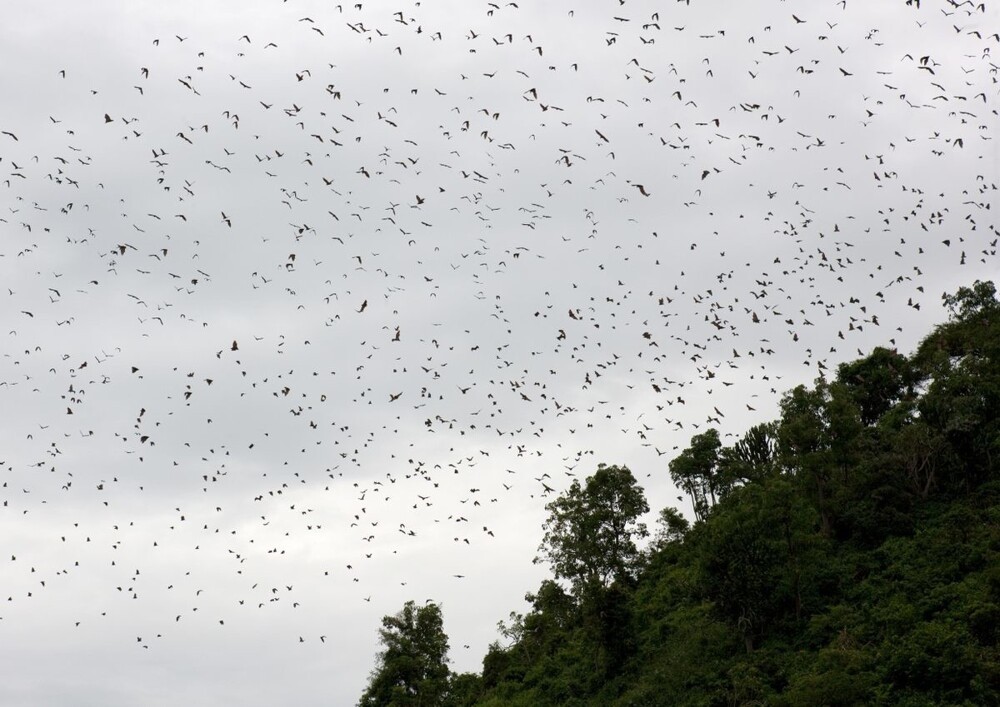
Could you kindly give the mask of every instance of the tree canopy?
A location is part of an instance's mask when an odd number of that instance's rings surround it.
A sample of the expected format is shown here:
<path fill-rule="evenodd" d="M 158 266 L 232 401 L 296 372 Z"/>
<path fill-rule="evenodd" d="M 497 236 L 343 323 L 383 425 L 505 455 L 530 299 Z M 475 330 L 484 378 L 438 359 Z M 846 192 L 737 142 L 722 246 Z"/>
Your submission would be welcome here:
<path fill-rule="evenodd" d="M 428 707 L 441 704 L 448 690 L 450 671 L 447 664 L 448 640 L 443 628 L 443 614 L 438 604 L 430 603 L 420 606 L 409 600 L 397 614 L 384 617 L 379 632 L 380 640 L 384 648 L 369 679 L 369 683 L 359 702 L 360 707 Z"/>
<path fill-rule="evenodd" d="M 544 537 L 540 548 L 541 558 L 550 564 L 557 578 L 568 580 L 576 593 L 580 594 L 588 587 L 605 587 L 614 582 L 622 582 L 632 575 L 640 554 L 635 541 L 648 535 L 647 527 L 637 520 L 649 510 L 644 492 L 628 468 L 601 464 L 583 486 L 576 479 L 567 491 L 546 506 L 549 516 L 543 527 Z"/>

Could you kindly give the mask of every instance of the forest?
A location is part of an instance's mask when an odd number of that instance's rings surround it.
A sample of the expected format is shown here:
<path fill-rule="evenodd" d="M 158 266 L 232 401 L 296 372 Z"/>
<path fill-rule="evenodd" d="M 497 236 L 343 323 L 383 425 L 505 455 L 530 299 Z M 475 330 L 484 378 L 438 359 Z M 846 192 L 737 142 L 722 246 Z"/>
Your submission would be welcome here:
<path fill-rule="evenodd" d="M 503 620 L 478 673 L 451 673 L 441 605 L 408 602 L 398 614 L 382 619 L 381 646 L 360 706 L 569 706 L 896 705 L 1000 705 L 1000 476 L 1000 303 L 993 283 L 979 281 L 943 298 L 950 317 L 931 331 L 909 357 L 883 347 L 781 397 L 780 418 L 751 428 L 729 447 L 714 428 L 697 435 L 669 464 L 670 478 L 687 499 L 690 516 L 670 507 L 660 510 L 656 529 L 640 522 L 650 510 L 643 490 L 627 467 L 601 465 L 549 503 L 536 560 L 550 567 L 552 576 L 526 595 L 529 609 Z"/>

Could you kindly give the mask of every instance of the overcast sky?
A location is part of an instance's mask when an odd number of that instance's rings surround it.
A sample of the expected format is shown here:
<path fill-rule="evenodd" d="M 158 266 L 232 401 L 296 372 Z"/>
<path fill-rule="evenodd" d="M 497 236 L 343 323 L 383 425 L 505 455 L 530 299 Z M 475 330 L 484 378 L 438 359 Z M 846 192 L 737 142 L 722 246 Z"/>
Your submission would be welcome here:
<path fill-rule="evenodd" d="M 629 465 L 644 486 L 654 512 L 669 504 L 691 512 L 670 484 L 667 463 L 696 434 L 715 425 L 727 439 L 776 416 L 781 393 L 881 344 L 908 352 L 944 314 L 941 294 L 996 274 L 998 14 L 992 3 L 887 0 L 878 2 L 423 2 L 343 4 L 297 0 L 136 1 L 11 2 L 0 35 L 0 315 L 4 324 L 0 364 L 0 703 L 7 705 L 350 705 L 358 698 L 376 658 L 378 621 L 410 599 L 442 603 L 453 670 L 477 670 L 497 626 L 548 573 L 533 563 L 548 500 L 601 463 Z"/>

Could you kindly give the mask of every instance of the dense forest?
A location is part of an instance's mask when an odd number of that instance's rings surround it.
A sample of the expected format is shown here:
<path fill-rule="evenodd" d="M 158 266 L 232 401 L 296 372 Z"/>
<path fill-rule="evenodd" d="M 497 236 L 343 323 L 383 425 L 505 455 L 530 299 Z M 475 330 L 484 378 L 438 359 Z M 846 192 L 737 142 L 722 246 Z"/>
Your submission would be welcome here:
<path fill-rule="evenodd" d="M 537 560 L 550 566 L 553 575 L 527 596 L 530 609 L 501 623 L 499 639 L 490 646 L 479 674 L 452 674 L 447 667 L 448 643 L 440 605 L 408 603 L 398 615 L 384 617 L 381 633 L 383 648 L 360 705 L 524 706 L 569 705 L 1000 705 L 1000 476 L 1000 305 L 993 282 L 978 282 L 944 298 L 951 317 L 930 332 L 911 356 L 882 348 L 782 397 L 780 419 L 748 429 L 734 445 L 724 446 L 716 429 L 697 434 L 669 466 L 670 476 L 694 509 L 690 519 L 673 508 L 663 509 L 652 533 L 639 521 L 649 510 L 643 491 L 627 468 L 603 465 L 550 503 Z"/>

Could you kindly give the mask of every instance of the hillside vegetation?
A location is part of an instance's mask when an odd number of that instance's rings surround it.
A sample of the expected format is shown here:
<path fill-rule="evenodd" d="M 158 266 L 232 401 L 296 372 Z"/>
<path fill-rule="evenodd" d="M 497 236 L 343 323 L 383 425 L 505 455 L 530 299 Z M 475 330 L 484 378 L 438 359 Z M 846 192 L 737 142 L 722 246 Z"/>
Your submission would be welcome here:
<path fill-rule="evenodd" d="M 668 470 L 695 510 L 693 524 L 674 508 L 664 509 L 650 542 L 640 551 L 648 531 L 638 520 L 648 509 L 643 491 L 627 468 L 605 465 L 550 503 L 538 560 L 551 566 L 553 576 L 527 595 L 530 609 L 505 621 L 478 674 L 442 675 L 439 642 L 432 658 L 406 650 L 398 617 L 386 617 L 385 645 L 362 705 L 478 705 L 495 707 L 691 705 L 1000 705 L 1000 476 L 1000 306 L 993 283 L 978 282 L 944 299 L 951 313 L 909 357 L 881 347 L 810 386 L 800 386 L 783 395 L 780 419 L 749 429 L 735 444 L 725 447 L 714 429 L 695 436 Z M 424 673 L 435 676 L 433 691 L 420 685 Z M 448 646 L 439 620 L 432 624 Z"/>

